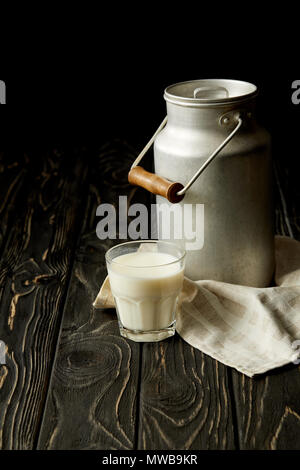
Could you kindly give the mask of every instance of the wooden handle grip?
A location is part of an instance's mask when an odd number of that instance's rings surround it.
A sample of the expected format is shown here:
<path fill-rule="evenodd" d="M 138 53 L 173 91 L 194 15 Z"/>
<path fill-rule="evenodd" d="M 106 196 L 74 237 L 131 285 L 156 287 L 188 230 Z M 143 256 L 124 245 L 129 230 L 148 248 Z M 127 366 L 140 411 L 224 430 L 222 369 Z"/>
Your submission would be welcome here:
<path fill-rule="evenodd" d="M 130 184 L 139 186 L 144 188 L 154 194 L 162 196 L 172 203 L 176 203 L 181 201 L 185 195 L 178 196 L 176 193 L 185 187 L 181 183 L 177 182 L 172 182 L 160 176 L 149 172 L 140 166 L 136 166 L 131 169 L 128 175 L 128 180 Z"/>

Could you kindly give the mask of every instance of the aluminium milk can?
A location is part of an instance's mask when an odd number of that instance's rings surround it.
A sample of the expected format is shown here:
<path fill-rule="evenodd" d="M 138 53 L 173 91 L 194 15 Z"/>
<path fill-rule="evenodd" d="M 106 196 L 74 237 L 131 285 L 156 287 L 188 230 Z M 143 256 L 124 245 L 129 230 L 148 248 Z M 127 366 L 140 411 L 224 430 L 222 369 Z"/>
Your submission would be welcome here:
<path fill-rule="evenodd" d="M 208 279 L 250 286 L 261 287 L 270 285 L 274 270 L 274 244 L 270 144 L 269 134 L 257 122 L 255 116 L 256 86 L 246 81 L 212 79 L 182 82 L 167 87 L 164 94 L 167 106 L 167 116 L 151 140 L 135 161 L 129 174 L 129 182 L 145 187 L 156 195 L 158 230 L 158 239 L 168 238 L 186 248 L 187 252 L 185 275 L 191 279 Z M 138 163 L 154 141 L 154 174 L 146 172 Z M 197 237 L 198 243 L 192 243 L 191 232 Z M 185 216 L 178 219 L 176 215 L 181 209 Z M 190 229 L 187 235 L 184 228 L 190 225 Z M 184 207 L 189 207 L 185 214 Z M 201 220 L 196 220 L 197 213 Z"/>

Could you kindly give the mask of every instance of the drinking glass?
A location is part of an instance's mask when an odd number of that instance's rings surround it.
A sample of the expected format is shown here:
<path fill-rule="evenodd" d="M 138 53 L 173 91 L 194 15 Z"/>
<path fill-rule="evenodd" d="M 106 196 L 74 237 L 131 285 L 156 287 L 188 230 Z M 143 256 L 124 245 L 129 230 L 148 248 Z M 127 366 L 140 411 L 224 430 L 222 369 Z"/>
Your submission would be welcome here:
<path fill-rule="evenodd" d="M 182 287 L 184 275 L 185 251 L 174 243 L 157 240 L 140 240 L 121 243 L 108 250 L 106 254 L 106 261 L 111 289 L 115 302 L 119 325 L 121 335 L 137 342 L 154 342 L 162 340 L 175 334 L 176 314 L 177 301 Z"/>

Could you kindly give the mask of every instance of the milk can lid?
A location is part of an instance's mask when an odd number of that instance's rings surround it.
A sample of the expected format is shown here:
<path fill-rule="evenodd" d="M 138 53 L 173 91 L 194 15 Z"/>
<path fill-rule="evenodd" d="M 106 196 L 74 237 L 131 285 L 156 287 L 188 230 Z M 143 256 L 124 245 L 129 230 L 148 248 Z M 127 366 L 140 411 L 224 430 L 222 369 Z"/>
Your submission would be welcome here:
<path fill-rule="evenodd" d="M 210 106 L 223 105 L 228 103 L 244 101 L 256 96 L 257 92 L 257 87 L 253 84 L 248 82 L 228 79 L 199 79 L 201 80 L 196 80 L 181 82 L 168 86 L 165 90 L 164 95 L 165 101 L 186 106 Z"/>

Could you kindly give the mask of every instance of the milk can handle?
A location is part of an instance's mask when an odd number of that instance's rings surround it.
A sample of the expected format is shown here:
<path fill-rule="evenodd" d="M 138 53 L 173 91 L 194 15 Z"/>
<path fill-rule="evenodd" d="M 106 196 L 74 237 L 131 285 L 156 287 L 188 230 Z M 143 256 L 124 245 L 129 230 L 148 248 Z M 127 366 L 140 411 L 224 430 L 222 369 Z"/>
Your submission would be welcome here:
<path fill-rule="evenodd" d="M 162 196 L 168 199 L 170 202 L 175 203 L 183 199 L 186 192 L 192 185 L 206 168 L 219 153 L 229 142 L 234 136 L 242 125 L 242 120 L 240 116 L 237 116 L 237 124 L 233 130 L 208 158 L 204 163 L 188 182 L 185 186 L 177 182 L 172 182 L 158 175 L 148 172 L 138 165 L 153 143 L 157 135 L 167 123 L 167 116 L 166 116 L 152 137 L 133 163 L 130 171 L 128 175 L 128 179 L 129 183 L 143 187 L 151 192 Z M 228 118 L 224 116 L 223 123 L 226 123 Z"/>

